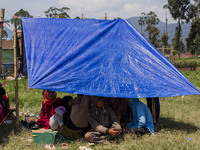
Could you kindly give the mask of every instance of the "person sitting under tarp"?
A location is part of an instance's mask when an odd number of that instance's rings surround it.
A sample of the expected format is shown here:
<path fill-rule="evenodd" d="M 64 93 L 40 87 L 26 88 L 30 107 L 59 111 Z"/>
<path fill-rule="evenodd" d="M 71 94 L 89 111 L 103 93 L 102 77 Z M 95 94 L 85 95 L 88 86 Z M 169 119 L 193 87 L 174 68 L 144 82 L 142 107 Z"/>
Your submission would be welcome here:
<path fill-rule="evenodd" d="M 71 112 L 71 108 L 73 104 L 73 98 L 70 96 L 64 96 L 62 99 L 62 106 L 60 106 L 55 109 L 55 113 L 50 119 L 49 123 L 52 130 L 57 130 L 62 133 L 64 125 L 63 117 L 66 118 L 70 116 Z"/>
<path fill-rule="evenodd" d="M 130 104 L 129 104 L 132 109 L 133 119 L 130 123 L 127 124 L 127 125 L 131 131 L 133 133 L 139 136 L 140 135 L 147 134 L 149 133 L 154 134 L 154 126 L 152 117 L 151 113 L 149 109 L 144 103 L 140 102 L 138 98 L 130 98 Z"/>
<path fill-rule="evenodd" d="M 4 117 L 4 113 L 2 105 L 0 103 L 0 125 L 3 121 Z"/>
<path fill-rule="evenodd" d="M 88 110 L 90 106 L 90 102 L 92 97 L 84 95 L 86 96 L 79 95 L 78 97 L 74 99 L 74 104 L 71 108 L 71 113 L 70 115 L 66 114 L 63 115 L 64 125 L 64 129 L 62 135 L 65 137 L 75 138 L 79 138 L 83 136 L 87 132 L 89 127 L 87 117 Z M 78 102 L 76 101 L 77 99 L 78 101 Z"/>
<path fill-rule="evenodd" d="M 87 114 L 89 107 L 90 104 L 89 104 L 91 97 L 92 96 L 83 96 L 83 97 L 80 104 L 74 104 L 71 109 L 71 112 L 70 117 L 64 118 L 64 121 L 67 127 L 71 129 L 77 130 L 86 128 L 88 127 Z M 75 100 L 76 102 L 76 99 Z"/>
<path fill-rule="evenodd" d="M 10 111 L 9 98 L 6 94 L 6 92 L 4 88 L 0 86 L 0 104 L 2 108 L 1 114 L 4 118 Z"/>
<path fill-rule="evenodd" d="M 160 104 L 159 97 L 154 97 L 156 98 L 146 98 L 147 102 L 147 105 L 150 110 L 152 114 L 154 125 L 158 126 L 159 125 L 160 111 Z"/>
<path fill-rule="evenodd" d="M 129 108 L 128 103 L 129 99 L 127 98 L 107 98 L 107 101 L 108 105 L 113 111 L 117 117 L 122 127 L 125 127 L 127 122 L 131 121 L 130 118 L 131 118 L 131 114 L 130 107 Z"/>
<path fill-rule="evenodd" d="M 52 117 L 55 113 L 54 109 L 60 106 L 61 106 L 61 100 L 60 98 L 56 98 L 57 93 L 55 91 L 45 90 L 44 93 L 44 101 L 42 103 L 42 107 L 41 112 L 39 116 L 39 118 L 36 122 L 40 128 L 49 129 L 50 127 L 49 123 L 50 117 Z"/>
<path fill-rule="evenodd" d="M 104 105 L 104 101 L 105 99 L 106 98 L 102 97 L 93 96 L 92 100 L 93 106 L 89 109 L 88 114 L 88 121 L 90 124 L 92 129 L 91 130 L 91 131 L 86 133 L 84 138 L 91 142 L 100 143 L 102 143 L 108 140 L 118 136 L 121 132 L 121 127 L 118 123 L 118 120 L 116 116 L 110 107 L 106 105 Z"/>
<path fill-rule="evenodd" d="M 84 95 L 80 94 L 77 94 L 77 97 L 74 98 L 74 105 L 80 105 L 83 99 Z"/>
<path fill-rule="evenodd" d="M 12 113 L 15 111 L 17 110 L 15 108 L 11 109 L 10 108 L 9 102 L 9 98 L 6 94 L 6 92 L 4 88 L 3 89 L 1 82 L 0 85 L 0 124 L 4 122 L 2 121 L 6 119 L 6 117 L 14 116 L 13 115 Z"/>

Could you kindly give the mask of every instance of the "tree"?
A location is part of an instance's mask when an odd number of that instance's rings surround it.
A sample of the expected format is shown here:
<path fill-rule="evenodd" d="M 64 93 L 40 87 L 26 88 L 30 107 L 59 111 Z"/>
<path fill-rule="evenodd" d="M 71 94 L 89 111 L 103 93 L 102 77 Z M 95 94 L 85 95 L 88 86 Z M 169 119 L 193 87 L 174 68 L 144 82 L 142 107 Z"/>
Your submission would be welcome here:
<path fill-rule="evenodd" d="M 166 47 L 168 46 L 168 41 L 169 37 L 168 39 L 168 34 L 164 33 L 161 38 L 162 44 L 163 45 Z"/>
<path fill-rule="evenodd" d="M 200 34 L 198 34 L 200 33 L 196 34 L 196 36 L 194 40 L 193 39 L 194 46 L 195 54 L 197 57 L 200 53 Z"/>
<path fill-rule="evenodd" d="M 3 29 L 2 35 L 2 39 L 5 39 L 5 41 L 8 37 L 8 35 L 6 31 L 4 30 Z"/>
<path fill-rule="evenodd" d="M 175 20 L 178 20 L 176 29 L 175 34 L 175 38 L 174 36 L 173 42 L 174 48 L 180 52 L 181 52 L 181 31 L 182 31 L 181 27 L 181 23 L 188 22 L 191 16 L 190 17 L 191 13 L 190 14 L 191 10 L 192 7 L 191 6 L 190 0 L 168 0 L 168 4 L 167 4 L 162 7 L 167 8 L 168 8 L 170 12 L 170 13 Z M 180 53 L 179 56 L 180 58 Z"/>
<path fill-rule="evenodd" d="M 78 16 L 73 19 L 82 19 Z"/>
<path fill-rule="evenodd" d="M 198 54 L 200 50 L 200 46 L 198 42 L 198 41 L 200 34 L 200 18 L 196 18 L 198 19 L 192 21 L 190 32 L 188 35 L 188 38 L 186 38 L 186 42 L 187 46 L 190 50 L 191 53 L 194 54 Z"/>
<path fill-rule="evenodd" d="M 146 14 L 143 11 L 142 15 L 146 16 L 140 21 L 141 25 L 145 25 L 143 24 L 143 20 L 144 22 L 147 26 L 145 30 L 146 31 L 148 32 L 148 38 L 151 43 L 156 47 L 159 47 L 159 43 L 158 38 L 160 32 L 158 28 L 154 25 L 157 25 L 160 21 L 156 14 L 154 12 L 150 11 L 150 12 Z"/>
<path fill-rule="evenodd" d="M 189 14 L 189 18 L 193 20 L 195 20 L 200 17 L 200 12 L 199 7 L 200 9 L 200 1 L 198 0 L 192 0 L 195 2 L 191 4 Z"/>
<path fill-rule="evenodd" d="M 114 18 L 114 20 L 121 19 L 121 17 L 116 17 L 118 18 Z"/>
<path fill-rule="evenodd" d="M 186 52 L 186 48 L 184 43 L 181 39 L 180 44 L 180 49 L 181 51 L 179 52 L 184 53 Z"/>
<path fill-rule="evenodd" d="M 180 45 L 181 41 L 181 35 L 182 33 L 181 24 L 182 23 L 178 22 L 178 25 L 175 29 L 175 33 L 174 37 L 172 41 L 174 46 L 174 49 L 179 51 L 179 55 L 180 57 L 181 50 L 180 46 L 182 45 Z"/>
<path fill-rule="evenodd" d="M 50 7 L 47 11 L 43 12 L 45 13 L 47 18 L 70 18 L 70 17 L 67 12 L 67 11 L 71 9 L 67 7 L 58 8 L 54 7 Z"/>
<path fill-rule="evenodd" d="M 138 22 L 141 27 L 141 34 L 143 34 L 143 26 L 145 25 L 145 21 L 146 17 L 142 17 L 144 16 L 140 17 L 140 20 L 139 18 Z M 142 14 L 141 12 L 141 15 L 145 15 L 144 11 Z"/>
<path fill-rule="evenodd" d="M 15 20 L 16 18 L 16 16 L 21 18 L 22 17 L 34 17 L 28 13 L 30 12 L 23 10 L 25 9 L 21 9 L 17 12 L 16 12 L 12 18 L 13 21 L 11 21 L 13 24 L 14 20 L 16 21 L 16 25 L 18 30 L 21 30 L 21 24 L 22 24 L 21 20 Z"/>
<path fill-rule="evenodd" d="M 19 10 L 19 11 L 15 13 L 15 16 L 22 17 L 34 17 L 30 15 L 29 12 L 22 9 Z"/>
<path fill-rule="evenodd" d="M 186 42 L 187 46 L 191 53 L 196 55 L 197 56 L 199 54 L 200 50 L 200 46 L 198 40 L 199 40 L 200 30 L 200 2 L 199 0 L 194 0 L 194 4 L 191 4 L 191 8 L 190 17 L 192 20 L 192 22 L 190 32 L 188 35 L 188 38 L 186 38 Z"/>

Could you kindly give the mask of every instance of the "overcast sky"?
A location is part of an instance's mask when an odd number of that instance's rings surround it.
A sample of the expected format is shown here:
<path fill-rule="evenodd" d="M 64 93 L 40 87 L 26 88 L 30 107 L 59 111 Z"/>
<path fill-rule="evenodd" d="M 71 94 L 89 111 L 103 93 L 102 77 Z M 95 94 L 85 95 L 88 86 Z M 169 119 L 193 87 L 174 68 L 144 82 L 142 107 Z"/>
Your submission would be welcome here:
<path fill-rule="evenodd" d="M 175 21 L 171 17 L 168 11 L 162 8 L 164 4 L 167 4 L 167 0 L 0 0 L 0 6 L 1 8 L 5 8 L 5 17 L 6 19 L 10 19 L 14 14 L 22 8 L 23 9 L 29 12 L 32 16 L 37 17 L 45 17 L 44 11 L 48 10 L 51 6 L 54 6 L 60 8 L 65 7 L 69 7 L 70 9 L 68 12 L 71 18 L 75 18 L 77 16 L 81 17 L 82 12 L 83 13 L 85 17 L 89 18 L 102 19 L 104 18 L 106 12 L 108 15 L 108 19 L 111 19 L 119 17 L 126 19 L 135 16 L 139 16 L 143 12 L 147 13 L 151 11 L 155 12 L 158 16 L 160 20 L 164 22 L 166 13 L 167 12 L 169 23 L 174 23 Z"/>

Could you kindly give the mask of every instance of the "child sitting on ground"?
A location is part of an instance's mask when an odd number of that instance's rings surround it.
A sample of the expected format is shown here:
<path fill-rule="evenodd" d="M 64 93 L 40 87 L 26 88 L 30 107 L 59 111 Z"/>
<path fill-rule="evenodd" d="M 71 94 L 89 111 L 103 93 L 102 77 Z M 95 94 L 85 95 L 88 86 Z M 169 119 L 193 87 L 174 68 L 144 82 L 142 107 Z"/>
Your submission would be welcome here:
<path fill-rule="evenodd" d="M 63 131 L 63 130 L 64 125 L 63 116 L 67 117 L 68 116 L 69 118 L 71 111 L 71 107 L 73 104 L 73 98 L 70 96 L 64 96 L 62 100 L 62 106 L 60 106 L 55 109 L 55 113 L 50 119 L 50 120 L 49 124 L 52 130 L 57 130 L 61 132 Z"/>

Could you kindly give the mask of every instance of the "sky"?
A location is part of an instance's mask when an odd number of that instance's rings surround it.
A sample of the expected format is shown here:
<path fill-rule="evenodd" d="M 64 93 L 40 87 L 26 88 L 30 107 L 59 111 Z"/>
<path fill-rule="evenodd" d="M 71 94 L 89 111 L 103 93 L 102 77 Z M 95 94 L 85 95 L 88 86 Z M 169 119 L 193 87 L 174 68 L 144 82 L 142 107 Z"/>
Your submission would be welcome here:
<path fill-rule="evenodd" d="M 168 18 L 168 23 L 174 23 L 178 21 L 173 20 L 173 19 L 169 13 L 169 11 L 165 9 L 164 10 L 162 5 L 167 4 L 167 0 L 0 0 L 0 8 L 5 8 L 5 19 L 9 19 L 18 11 L 22 8 L 23 9 L 29 12 L 32 16 L 37 17 L 46 17 L 44 12 L 50 8 L 52 6 L 59 8 L 65 7 L 69 7 L 70 9 L 68 13 L 72 19 L 78 16 L 81 17 L 82 13 L 87 18 L 104 19 L 106 12 L 108 15 L 108 19 L 113 19 L 119 17 L 125 19 L 136 16 L 141 16 L 142 11 L 143 12 L 147 13 L 151 11 L 155 12 L 160 20 L 165 23 L 166 13 Z"/>

